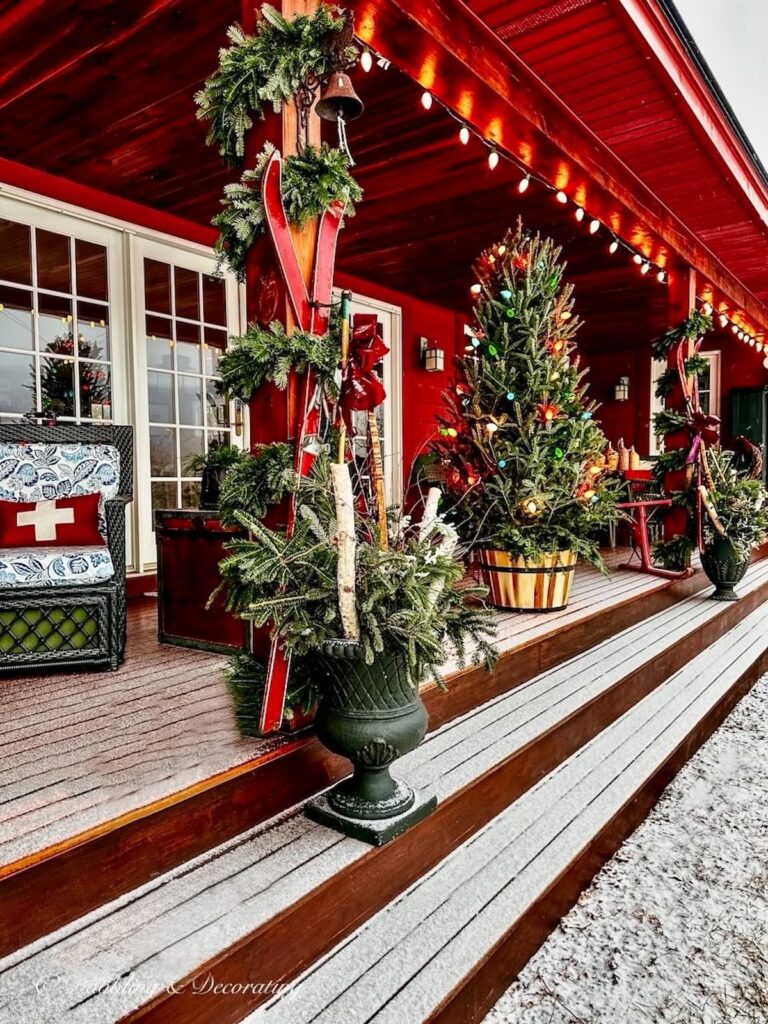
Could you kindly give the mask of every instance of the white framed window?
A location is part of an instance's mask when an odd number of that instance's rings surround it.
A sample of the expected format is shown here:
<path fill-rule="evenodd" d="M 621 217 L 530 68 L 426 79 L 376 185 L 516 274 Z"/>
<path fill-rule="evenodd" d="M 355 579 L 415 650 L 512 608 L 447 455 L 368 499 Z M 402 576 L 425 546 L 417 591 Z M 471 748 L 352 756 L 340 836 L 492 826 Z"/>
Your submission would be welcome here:
<path fill-rule="evenodd" d="M 392 505 L 397 505 L 402 501 L 403 485 L 402 400 L 402 311 L 400 306 L 353 293 L 351 305 L 352 318 L 357 314 L 374 314 L 377 318 L 380 334 L 389 351 L 382 361 L 380 372 L 387 398 L 377 411 L 377 417 L 382 446 L 382 454 L 387 502 Z M 362 463 L 366 460 L 367 413 L 356 414 L 356 420 L 359 424 L 355 446 L 355 456 Z M 334 289 L 334 302 L 340 299 L 340 289 Z"/>
<path fill-rule="evenodd" d="M 707 414 L 720 416 L 721 387 L 721 354 L 719 350 L 699 351 L 699 356 L 707 361 L 708 366 L 699 379 L 699 398 L 702 411 Z M 656 384 L 668 366 L 666 360 L 653 358 L 651 362 L 651 401 L 650 454 L 655 455 L 660 453 L 659 441 L 654 432 L 654 415 L 664 410 L 664 401 L 656 396 Z"/>

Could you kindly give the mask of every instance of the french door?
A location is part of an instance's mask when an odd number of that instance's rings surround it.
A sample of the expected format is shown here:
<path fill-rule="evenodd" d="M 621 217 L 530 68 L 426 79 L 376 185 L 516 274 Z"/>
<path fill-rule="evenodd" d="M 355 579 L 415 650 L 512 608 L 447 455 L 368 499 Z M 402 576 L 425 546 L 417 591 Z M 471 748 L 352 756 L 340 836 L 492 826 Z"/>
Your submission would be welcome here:
<path fill-rule="evenodd" d="M 139 482 L 141 505 L 153 513 L 156 508 L 197 508 L 200 489 L 200 472 L 191 467 L 190 460 L 207 452 L 213 443 L 244 445 L 242 421 L 218 391 L 218 364 L 231 336 L 239 333 L 238 293 L 235 279 L 216 277 L 214 259 L 203 254 L 188 252 L 157 241 L 137 239 L 134 243 L 133 259 L 135 290 L 135 344 L 137 432 L 146 471 Z M 143 567 L 155 563 L 152 514 L 143 517 L 140 530 Z"/>

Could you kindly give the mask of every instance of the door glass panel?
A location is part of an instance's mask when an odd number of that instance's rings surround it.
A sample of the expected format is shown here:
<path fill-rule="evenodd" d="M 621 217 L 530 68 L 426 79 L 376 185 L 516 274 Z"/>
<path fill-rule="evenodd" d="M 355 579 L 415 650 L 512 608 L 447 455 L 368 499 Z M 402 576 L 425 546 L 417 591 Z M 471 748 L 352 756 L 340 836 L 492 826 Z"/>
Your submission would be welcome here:
<path fill-rule="evenodd" d="M 97 420 L 112 419 L 111 406 L 112 406 L 110 377 L 108 364 L 79 360 L 78 365 L 81 416 Z"/>
<path fill-rule="evenodd" d="M 7 348 L 19 350 L 31 351 L 34 347 L 33 321 L 32 314 L 32 292 L 0 285 L 0 348 Z"/>
<path fill-rule="evenodd" d="M 80 358 L 91 359 L 110 360 L 110 353 L 108 307 L 94 303 L 78 302 L 77 306 L 78 318 L 78 346 Z"/>
<path fill-rule="evenodd" d="M 28 225 L 16 223 L 8 220 L 0 219 L 0 279 L 28 286 L 32 286 L 31 230 Z"/>
<path fill-rule="evenodd" d="M 178 486 L 176 480 L 165 480 L 163 481 L 153 481 L 151 487 L 152 509 L 161 509 L 174 508 L 178 507 L 178 501 L 177 492 Z"/>
<path fill-rule="evenodd" d="M 151 467 L 154 500 L 168 500 L 167 477 L 172 475 L 178 485 L 182 505 L 196 505 L 199 497 L 199 473 L 188 470 L 189 459 L 208 450 L 213 440 L 224 444 L 232 442 L 228 405 L 217 390 L 219 359 L 228 345 L 225 280 L 194 270 L 146 258 L 144 262 L 147 360 L 148 372 Z M 177 430 L 172 440 L 167 430 L 172 426 Z M 176 437 L 178 441 L 178 460 L 176 456 Z"/>
<path fill-rule="evenodd" d="M 71 254 L 70 238 L 64 235 L 48 231 L 36 229 L 38 287 L 58 292 L 71 293 L 71 273 L 70 258 Z"/>
<path fill-rule="evenodd" d="M 0 376 L 0 413 L 26 414 L 37 406 L 35 360 L 30 355 L 2 352 L 0 358 L 2 369 Z"/>
<path fill-rule="evenodd" d="M 79 296 L 106 302 L 108 298 L 107 263 L 107 251 L 105 246 L 77 239 L 75 243 L 76 277 L 76 289 Z"/>
<path fill-rule="evenodd" d="M 40 380 L 42 409 L 47 413 L 53 413 L 59 416 L 76 417 L 75 390 L 75 358 L 57 357 L 46 357 L 41 360 Z"/>

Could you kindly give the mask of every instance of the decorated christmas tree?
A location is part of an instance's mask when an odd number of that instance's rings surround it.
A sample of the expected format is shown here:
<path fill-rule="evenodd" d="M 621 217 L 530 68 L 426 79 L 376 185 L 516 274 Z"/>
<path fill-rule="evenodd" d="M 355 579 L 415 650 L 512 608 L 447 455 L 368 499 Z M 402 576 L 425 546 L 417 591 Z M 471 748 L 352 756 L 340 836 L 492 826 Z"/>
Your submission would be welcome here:
<path fill-rule="evenodd" d="M 606 475 L 605 438 L 594 418 L 597 405 L 587 399 L 583 372 L 573 342 L 580 323 L 573 313 L 572 286 L 563 284 L 564 265 L 553 241 L 528 234 L 520 225 L 482 254 L 475 264 L 473 336 L 460 363 L 457 384 L 448 394 L 436 448 L 455 520 L 465 540 L 477 548 L 493 549 L 517 560 L 547 565 L 546 557 L 564 551 L 602 565 L 595 535 L 615 517 L 615 490 Z"/>

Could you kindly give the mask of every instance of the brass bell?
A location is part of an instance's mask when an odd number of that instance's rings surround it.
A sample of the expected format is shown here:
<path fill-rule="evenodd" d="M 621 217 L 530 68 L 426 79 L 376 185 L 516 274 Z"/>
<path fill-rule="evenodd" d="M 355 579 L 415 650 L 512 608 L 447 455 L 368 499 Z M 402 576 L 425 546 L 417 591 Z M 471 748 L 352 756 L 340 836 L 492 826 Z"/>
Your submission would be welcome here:
<path fill-rule="evenodd" d="M 325 120 L 336 122 L 341 118 L 345 121 L 353 120 L 357 118 L 363 113 L 364 105 L 355 91 L 350 78 L 346 73 L 339 71 L 334 71 L 325 85 L 316 106 L 315 110 L 318 116 Z"/>

